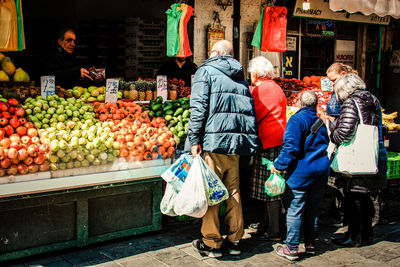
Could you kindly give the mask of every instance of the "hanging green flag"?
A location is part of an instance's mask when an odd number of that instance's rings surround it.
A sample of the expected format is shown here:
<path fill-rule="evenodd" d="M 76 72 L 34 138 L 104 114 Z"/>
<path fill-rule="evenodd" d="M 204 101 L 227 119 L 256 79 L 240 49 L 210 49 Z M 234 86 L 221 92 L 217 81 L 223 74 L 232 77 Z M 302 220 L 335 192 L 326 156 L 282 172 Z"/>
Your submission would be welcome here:
<path fill-rule="evenodd" d="M 178 11 L 177 8 L 181 6 L 180 5 L 179 3 L 172 4 L 171 9 L 170 9 L 166 11 L 167 17 L 167 36 L 166 38 L 167 52 L 166 52 L 168 57 L 173 57 L 177 55 L 179 51 L 179 24 L 182 14 L 183 11 L 181 10 Z"/>
<path fill-rule="evenodd" d="M 264 7 L 262 10 L 261 16 L 260 18 L 255 32 L 253 38 L 251 45 L 259 48 L 260 50 L 261 46 L 262 38 L 263 20 L 264 12 Z"/>

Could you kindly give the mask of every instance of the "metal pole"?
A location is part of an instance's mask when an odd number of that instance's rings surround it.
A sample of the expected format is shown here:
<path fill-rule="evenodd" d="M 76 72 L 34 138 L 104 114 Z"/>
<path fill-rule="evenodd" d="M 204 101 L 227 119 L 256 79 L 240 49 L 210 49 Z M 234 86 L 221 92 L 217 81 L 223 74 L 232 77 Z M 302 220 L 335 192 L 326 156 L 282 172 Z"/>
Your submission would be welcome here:
<path fill-rule="evenodd" d="M 301 79 L 301 53 L 302 49 L 301 51 L 302 39 L 302 20 L 300 17 L 299 22 L 299 40 L 298 57 L 298 79 Z"/>
<path fill-rule="evenodd" d="M 240 61 L 240 15 L 241 1 L 239 0 L 234 0 L 233 3 L 233 40 L 234 54 L 234 58 Z"/>
<path fill-rule="evenodd" d="M 378 56 L 377 73 L 376 87 L 377 87 L 376 95 L 379 99 L 380 92 L 381 78 L 381 69 L 382 45 L 382 26 L 380 26 L 379 29 L 379 43 Z"/>

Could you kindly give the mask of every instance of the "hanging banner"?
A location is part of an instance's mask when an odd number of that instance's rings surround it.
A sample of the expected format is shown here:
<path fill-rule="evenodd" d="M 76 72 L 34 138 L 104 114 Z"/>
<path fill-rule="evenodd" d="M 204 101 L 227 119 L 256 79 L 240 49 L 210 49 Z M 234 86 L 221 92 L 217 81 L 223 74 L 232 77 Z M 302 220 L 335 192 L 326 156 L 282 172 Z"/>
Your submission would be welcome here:
<path fill-rule="evenodd" d="M 335 47 L 335 62 L 339 62 L 350 66 L 354 68 L 355 58 L 355 49 L 356 45 L 355 41 L 343 40 L 336 40 Z"/>
<path fill-rule="evenodd" d="M 283 76 L 286 78 L 297 78 L 298 74 L 298 67 L 297 63 L 298 63 L 297 42 L 297 37 L 293 36 L 287 36 L 286 44 L 287 48 L 287 51 L 283 53 Z"/>
<path fill-rule="evenodd" d="M 332 11 L 329 7 L 329 2 L 322 0 L 316 0 L 310 1 L 310 9 L 306 10 L 303 10 L 303 0 L 297 0 L 293 13 L 293 16 L 298 17 L 312 18 L 333 20 L 340 21 L 353 22 L 374 24 L 385 25 L 389 25 L 390 21 L 390 16 L 380 17 L 374 14 L 368 16 L 358 13 L 352 14 L 345 12 L 336 12 Z"/>

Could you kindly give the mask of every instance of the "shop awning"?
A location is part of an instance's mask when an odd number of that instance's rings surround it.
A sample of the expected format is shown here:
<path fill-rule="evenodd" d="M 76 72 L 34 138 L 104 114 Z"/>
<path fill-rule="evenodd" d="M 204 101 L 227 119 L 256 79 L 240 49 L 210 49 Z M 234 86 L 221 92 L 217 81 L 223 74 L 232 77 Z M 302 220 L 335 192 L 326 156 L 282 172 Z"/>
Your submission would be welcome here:
<path fill-rule="evenodd" d="M 375 14 L 382 17 L 389 15 L 395 18 L 400 18 L 400 0 L 350 0 L 352 1 L 346 0 L 329 0 L 329 8 L 334 11 L 339 11 L 344 10 L 350 13 L 362 12 L 364 15 L 368 15 Z"/>

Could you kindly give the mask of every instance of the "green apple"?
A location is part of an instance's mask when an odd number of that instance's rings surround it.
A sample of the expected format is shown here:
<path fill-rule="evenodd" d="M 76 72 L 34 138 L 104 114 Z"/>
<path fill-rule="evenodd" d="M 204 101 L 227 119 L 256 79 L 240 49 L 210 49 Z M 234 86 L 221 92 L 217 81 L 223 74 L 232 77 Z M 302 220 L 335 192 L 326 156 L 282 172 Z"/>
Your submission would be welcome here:
<path fill-rule="evenodd" d="M 93 162 L 95 160 L 95 156 L 92 154 L 90 154 L 86 156 L 86 158 L 89 162 Z"/>
<path fill-rule="evenodd" d="M 56 153 L 56 157 L 61 158 L 65 156 L 65 152 L 62 150 L 58 150 Z"/>
<path fill-rule="evenodd" d="M 114 141 L 112 146 L 114 150 L 119 150 L 120 148 L 120 143 L 116 141 Z"/>
<path fill-rule="evenodd" d="M 58 140 L 54 139 L 55 140 L 52 140 L 50 144 L 50 148 L 52 152 L 57 152 L 59 149 L 59 144 Z"/>
<path fill-rule="evenodd" d="M 59 169 L 62 170 L 66 169 L 66 163 L 62 162 L 58 164 Z"/>
<path fill-rule="evenodd" d="M 59 145 L 60 149 L 64 149 L 63 150 L 67 148 L 68 144 L 65 140 L 64 141 L 63 139 L 59 141 Z"/>
<path fill-rule="evenodd" d="M 67 162 L 66 166 L 68 170 L 69 169 L 74 168 L 74 162 L 72 161 L 68 161 L 70 162 Z"/>
<path fill-rule="evenodd" d="M 59 122 L 61 122 L 65 121 L 65 115 L 61 114 L 57 117 L 57 118 Z"/>
<path fill-rule="evenodd" d="M 79 161 L 74 161 L 73 163 L 75 168 L 80 168 L 81 166 L 81 162 Z"/>
<path fill-rule="evenodd" d="M 54 171 L 58 170 L 58 164 L 54 163 L 52 163 L 50 164 L 50 168 L 53 172 Z"/>
<path fill-rule="evenodd" d="M 41 112 L 41 111 L 40 107 L 38 107 L 36 106 L 33 110 L 34 113 L 37 114 Z"/>
<path fill-rule="evenodd" d="M 120 150 L 118 149 L 114 150 L 113 150 L 112 154 L 116 157 L 118 157 L 120 154 Z"/>
<path fill-rule="evenodd" d="M 68 154 L 66 155 L 65 156 L 61 158 L 62 162 L 65 162 L 66 163 L 70 161 L 71 159 L 71 158 Z"/>
<path fill-rule="evenodd" d="M 56 163 L 58 160 L 58 156 L 54 155 L 51 155 L 49 159 L 51 163 Z"/>

